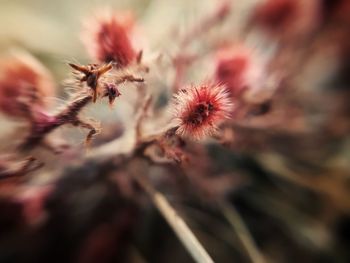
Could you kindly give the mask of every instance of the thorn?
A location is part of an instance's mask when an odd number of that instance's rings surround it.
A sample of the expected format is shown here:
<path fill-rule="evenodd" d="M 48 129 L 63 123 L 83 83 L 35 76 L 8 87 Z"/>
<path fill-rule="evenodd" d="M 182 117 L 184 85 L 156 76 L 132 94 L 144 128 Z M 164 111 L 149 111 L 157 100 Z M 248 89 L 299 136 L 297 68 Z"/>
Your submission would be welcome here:
<path fill-rule="evenodd" d="M 105 65 L 104 65 L 100 68 L 97 70 L 98 77 L 104 74 L 113 68 L 113 66 L 111 62 L 109 64 Z"/>
<path fill-rule="evenodd" d="M 96 102 L 97 98 L 97 91 L 95 90 L 93 90 L 93 100 L 92 100 L 94 104 Z"/>
<path fill-rule="evenodd" d="M 85 74 L 88 74 L 89 72 L 89 70 L 84 66 L 80 66 L 72 63 L 68 63 L 69 66 L 76 70 L 81 72 Z"/>
<path fill-rule="evenodd" d="M 140 64 L 143 56 L 143 50 L 140 50 L 137 55 L 136 60 L 137 64 Z"/>

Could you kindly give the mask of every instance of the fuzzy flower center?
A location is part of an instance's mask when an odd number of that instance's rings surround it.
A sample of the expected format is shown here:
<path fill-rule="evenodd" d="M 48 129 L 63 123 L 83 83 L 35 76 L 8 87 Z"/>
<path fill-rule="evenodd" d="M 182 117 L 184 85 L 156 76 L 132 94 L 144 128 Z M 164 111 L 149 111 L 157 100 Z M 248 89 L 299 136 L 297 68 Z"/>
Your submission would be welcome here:
<path fill-rule="evenodd" d="M 190 123 L 195 126 L 198 125 L 202 124 L 203 122 L 207 121 L 210 115 L 214 110 L 214 105 L 208 101 L 204 101 L 206 102 L 201 102 L 197 104 L 194 108 L 194 110 L 190 112 L 186 119 L 186 122 Z"/>

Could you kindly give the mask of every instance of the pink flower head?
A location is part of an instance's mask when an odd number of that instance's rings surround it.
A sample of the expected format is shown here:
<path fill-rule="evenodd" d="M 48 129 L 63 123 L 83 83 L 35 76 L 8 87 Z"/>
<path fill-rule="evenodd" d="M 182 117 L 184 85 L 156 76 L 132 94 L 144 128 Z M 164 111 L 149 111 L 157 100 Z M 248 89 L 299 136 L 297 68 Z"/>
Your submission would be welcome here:
<path fill-rule="evenodd" d="M 82 37 L 83 42 L 90 56 L 98 62 L 105 63 L 114 62 L 116 66 L 120 68 L 129 65 L 136 57 L 136 53 L 133 48 L 128 34 L 132 24 L 130 16 L 118 15 L 107 10 L 100 12 L 91 19 L 86 20 L 85 27 Z"/>
<path fill-rule="evenodd" d="M 260 88 L 264 78 L 265 59 L 255 51 L 241 45 L 237 45 L 229 48 L 224 49 L 218 52 L 215 73 L 215 77 L 218 82 L 224 84 L 228 89 L 232 97 L 236 97 L 239 96 L 248 89 L 251 90 L 255 90 Z"/>
<path fill-rule="evenodd" d="M 54 95 L 54 85 L 50 74 L 43 65 L 30 55 L 23 52 L 18 52 L 11 56 L 3 59 L 0 63 L 0 110 L 4 113 L 12 117 L 23 118 L 27 118 L 29 113 L 29 108 L 32 109 L 45 108 L 47 106 L 47 97 L 50 97 Z"/>
<path fill-rule="evenodd" d="M 211 135 L 215 133 L 219 124 L 229 117 L 232 109 L 232 104 L 225 87 L 221 85 L 205 84 L 198 87 L 192 86 L 180 90 L 174 97 L 174 117 L 178 126 L 177 133 L 183 136 L 189 136 L 198 139 L 202 138 L 208 135 Z"/>

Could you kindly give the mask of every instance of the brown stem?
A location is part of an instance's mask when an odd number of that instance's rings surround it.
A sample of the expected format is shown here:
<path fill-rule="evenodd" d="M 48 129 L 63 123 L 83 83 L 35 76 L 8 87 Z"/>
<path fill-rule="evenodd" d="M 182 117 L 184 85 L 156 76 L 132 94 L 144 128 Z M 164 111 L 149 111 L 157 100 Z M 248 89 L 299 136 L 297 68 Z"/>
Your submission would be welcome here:
<path fill-rule="evenodd" d="M 120 84 L 124 82 L 144 82 L 144 79 L 142 78 L 136 77 L 130 74 L 129 74 L 121 76 L 119 79 L 117 79 L 115 84 Z"/>
<path fill-rule="evenodd" d="M 30 150 L 34 148 L 41 143 L 45 136 L 57 128 L 65 124 L 69 123 L 75 125 L 75 122 L 79 121 L 77 117 L 80 111 L 88 104 L 92 101 L 92 95 L 86 95 L 77 98 L 67 105 L 65 109 L 64 109 L 56 115 L 52 117 L 45 118 L 44 120 L 37 120 L 32 123 L 32 127 L 30 133 L 24 141 L 24 142 L 19 145 L 19 149 L 22 151 L 26 151 Z"/>
<path fill-rule="evenodd" d="M 83 128 L 88 129 L 90 130 L 86 137 L 85 142 L 85 143 L 88 147 L 89 145 L 90 144 L 92 139 L 94 136 L 95 135 L 99 133 L 99 129 L 95 127 L 91 124 L 83 121 L 77 118 L 77 119 L 72 122 L 72 123 L 74 126 L 78 126 Z"/>
<path fill-rule="evenodd" d="M 35 170 L 43 166 L 43 164 L 38 162 L 36 162 L 36 159 L 32 157 L 28 157 L 22 164 L 21 166 L 14 170 L 12 169 L 4 169 L 1 171 L 0 172 L 0 180 L 4 180 L 5 179 L 18 177 L 23 176 L 30 172 Z"/>
<path fill-rule="evenodd" d="M 142 126 L 144 121 L 147 116 L 147 113 L 152 101 L 152 97 L 149 95 L 145 97 L 142 107 L 139 110 L 137 118 L 135 127 L 136 133 L 136 143 L 140 141 L 142 138 Z"/>

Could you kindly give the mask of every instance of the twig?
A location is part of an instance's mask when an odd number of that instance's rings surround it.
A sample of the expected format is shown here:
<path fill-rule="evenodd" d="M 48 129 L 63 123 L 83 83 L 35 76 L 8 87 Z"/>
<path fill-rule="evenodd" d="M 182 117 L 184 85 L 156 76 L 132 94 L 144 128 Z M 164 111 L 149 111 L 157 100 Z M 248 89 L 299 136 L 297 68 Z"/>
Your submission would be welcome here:
<path fill-rule="evenodd" d="M 144 82 L 144 78 L 138 77 L 136 77 L 130 74 L 127 74 L 122 76 L 116 80 L 115 84 L 120 84 L 124 82 L 137 82 L 141 83 Z"/>
<path fill-rule="evenodd" d="M 143 177 L 138 173 L 133 173 L 133 177 L 143 188 L 148 194 L 151 198 L 153 202 L 156 207 L 166 220 L 193 258 L 196 262 L 201 263 L 213 263 L 214 261 L 200 243 L 196 237 L 184 221 L 166 199 L 163 194 L 154 189 L 152 185 Z"/>
<path fill-rule="evenodd" d="M 223 213 L 223 214 L 232 227 L 236 233 L 242 245 L 248 256 L 253 263 L 262 263 L 266 262 L 263 256 L 260 252 L 255 243 L 253 238 L 243 220 L 239 214 L 235 207 L 223 201 L 216 202 Z"/>
<path fill-rule="evenodd" d="M 79 113 L 82 109 L 84 107 L 92 101 L 92 95 L 86 95 L 84 96 L 78 97 L 75 99 L 64 109 L 56 115 L 51 117 L 52 116 L 47 116 L 47 119 L 37 121 L 33 122 L 30 134 L 27 137 L 21 145 L 20 143 L 19 149 L 23 151 L 29 150 L 35 147 L 40 143 L 41 143 L 45 136 L 51 132 L 55 129 L 65 124 L 71 124 L 75 125 L 81 121 L 77 117 Z"/>
<path fill-rule="evenodd" d="M 9 169 L 11 168 L 5 169 L 1 169 L 0 174 L 0 180 L 18 177 L 26 175 L 26 174 L 42 167 L 44 163 L 36 162 L 36 160 L 34 157 L 30 157 L 23 161 L 23 162 L 18 168 L 14 169 Z"/>
<path fill-rule="evenodd" d="M 71 123 L 75 126 L 76 126 L 88 129 L 90 130 L 87 136 L 86 137 L 85 142 L 87 146 L 89 145 L 94 135 L 98 134 L 100 130 L 99 128 L 95 127 L 91 124 L 86 122 L 79 119 L 77 119 Z"/>
<path fill-rule="evenodd" d="M 174 81 L 172 89 L 175 93 L 180 87 L 185 74 L 188 67 L 200 56 L 196 55 L 188 55 L 184 54 L 186 47 L 193 41 L 209 30 L 220 22 L 224 20 L 229 13 L 230 9 L 230 2 L 225 0 L 218 8 L 215 12 L 207 17 L 205 17 L 197 24 L 193 27 L 184 35 L 180 41 L 179 46 L 180 50 L 178 54 L 173 58 L 173 63 L 175 70 L 175 74 Z"/>
<path fill-rule="evenodd" d="M 141 142 L 142 134 L 142 127 L 144 120 L 147 116 L 147 112 L 151 104 L 152 100 L 152 96 L 150 95 L 149 95 L 145 97 L 144 100 L 142 107 L 139 108 L 138 116 L 137 116 L 135 128 L 136 134 L 136 142 L 137 144 L 140 140 Z"/>
<path fill-rule="evenodd" d="M 182 39 L 180 43 L 180 47 L 182 48 L 186 46 L 192 41 L 210 29 L 214 26 L 219 22 L 223 21 L 229 13 L 230 9 L 230 5 L 229 1 L 223 1 L 223 2 L 215 12 L 201 21 L 190 30 L 188 32 Z"/>

